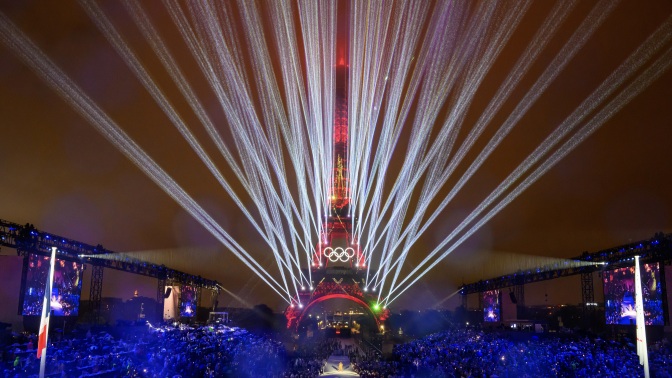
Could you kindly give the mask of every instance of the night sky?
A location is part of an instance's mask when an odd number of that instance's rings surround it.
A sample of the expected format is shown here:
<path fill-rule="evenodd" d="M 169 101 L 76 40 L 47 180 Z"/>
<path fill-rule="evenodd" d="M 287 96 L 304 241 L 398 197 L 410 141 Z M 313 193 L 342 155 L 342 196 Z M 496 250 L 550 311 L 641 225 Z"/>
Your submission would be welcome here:
<path fill-rule="evenodd" d="M 262 282 L 71 107 L 4 43 L 0 43 L 0 218 L 21 224 L 32 223 L 39 229 L 120 252 L 135 252 L 136 256 L 216 280 L 251 303 L 265 303 L 281 309 L 281 300 Z M 424 277 L 394 305 L 402 308 L 431 306 L 455 290 L 460 284 L 514 271 L 528 263 L 545 262 L 547 257 L 566 258 L 651 237 L 657 231 L 672 233 L 672 70 L 667 70 L 574 150 Z M 15 24 L 232 235 L 266 267 L 276 265 L 268 248 L 125 64 L 77 2 L 68 1 L 7 1 L 0 3 L 0 12 Z M 650 35 L 672 16 L 672 1 L 656 0 L 643 2 L 622 1 L 526 113 L 511 132 L 414 247 L 407 262 L 406 272 L 424 257 Z M 479 87 L 466 116 L 456 143 L 460 144 L 552 8 L 553 2 L 537 1 L 532 4 Z M 459 166 L 455 178 L 460 175 L 557 54 L 597 2 L 582 1 L 577 4 L 474 147 Z M 209 151 L 215 148 L 122 6 L 117 1 L 101 1 L 100 5 L 111 19 Z M 225 136 L 230 130 L 218 102 L 160 2 L 143 3 L 212 118 Z M 136 282 L 119 273 L 108 273 L 103 295 L 129 297 L 133 287 L 146 285 L 146 296 L 154 297 L 154 281 L 143 279 Z M 580 301 L 578 283 L 575 290 L 556 290 L 552 300 L 559 303 Z M 392 166 L 401 164 L 407 147 L 401 141 Z M 653 59 L 672 48 L 672 41 L 667 39 Z M 530 295 L 540 299 L 551 284 Z M 233 179 L 222 158 L 218 160 L 224 173 Z M 457 179 L 451 178 L 442 192 L 444 196 Z M 222 293 L 220 303 L 227 304 L 231 298 Z"/>

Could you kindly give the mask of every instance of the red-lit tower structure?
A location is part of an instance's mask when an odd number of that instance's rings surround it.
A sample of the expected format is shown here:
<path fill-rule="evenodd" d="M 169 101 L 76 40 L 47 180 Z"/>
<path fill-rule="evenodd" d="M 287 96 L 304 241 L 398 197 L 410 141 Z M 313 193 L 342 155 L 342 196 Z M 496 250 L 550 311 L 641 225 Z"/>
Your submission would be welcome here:
<path fill-rule="evenodd" d="M 304 287 L 285 312 L 288 328 L 298 328 L 304 316 L 308 314 L 313 305 L 331 299 L 347 299 L 361 306 L 370 313 L 378 326 L 388 317 L 389 311 L 378 306 L 375 293 L 367 290 L 365 279 L 365 260 L 359 248 L 359 244 L 353 234 L 353 219 L 350 213 L 350 185 L 348 177 L 348 80 L 349 68 L 345 58 L 341 56 L 336 67 L 335 109 L 333 131 L 333 165 L 329 199 L 325 199 L 330 207 L 324 219 L 319 239 L 316 244 L 310 268 L 312 280 L 310 287 Z"/>
<path fill-rule="evenodd" d="M 364 266 L 364 261 L 357 242 L 352 233 L 352 224 L 353 220 L 350 215 L 350 186 L 347 167 L 348 161 L 348 67 L 344 58 L 340 58 L 336 68 L 335 109 L 333 131 L 333 164 L 329 198 L 327 199 L 329 211 L 324 220 L 320 237 L 313 257 L 312 268 L 317 270 L 331 266 L 346 266 L 357 269 Z"/>

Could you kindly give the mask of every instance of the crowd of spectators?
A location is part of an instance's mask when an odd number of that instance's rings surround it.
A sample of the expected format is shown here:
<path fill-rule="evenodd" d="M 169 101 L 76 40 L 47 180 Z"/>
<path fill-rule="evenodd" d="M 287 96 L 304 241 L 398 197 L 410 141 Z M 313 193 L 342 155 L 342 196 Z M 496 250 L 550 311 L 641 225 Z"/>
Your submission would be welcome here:
<path fill-rule="evenodd" d="M 304 378 L 315 377 L 321 374 L 330 354 L 341 355 L 350 353 L 352 349 L 343 346 L 337 340 L 317 337 L 311 340 L 297 342 L 287 348 L 280 342 L 249 332 L 245 329 L 221 325 L 194 327 L 182 325 L 154 327 L 149 324 L 145 327 L 135 327 L 131 333 L 126 329 L 118 338 L 107 332 L 89 332 L 80 335 L 74 334 L 62 340 L 53 340 L 48 348 L 47 375 L 51 377 L 163 377 L 183 378 L 190 377 L 251 377 Z M 36 357 L 36 336 L 21 336 L 15 339 L 16 343 L 6 346 L 2 351 L 1 377 L 36 377 L 39 371 L 39 361 Z"/>
<path fill-rule="evenodd" d="M 383 377 L 543 377 L 549 376 L 570 377 L 634 377 L 643 376 L 643 370 L 639 363 L 634 346 L 630 343 L 624 343 L 595 339 L 550 336 L 546 337 L 532 336 L 523 341 L 513 339 L 500 332 L 486 332 L 467 329 L 458 329 L 441 332 L 412 342 L 395 346 L 392 358 L 387 360 L 379 359 L 365 360 L 355 364 L 356 371 L 364 378 Z M 660 342 L 652 345 L 649 355 L 651 377 L 672 377 L 672 350 L 668 342 Z"/>
<path fill-rule="evenodd" d="M 130 333 L 116 338 L 105 332 L 96 333 L 50 343 L 47 354 L 47 376 L 55 377 L 282 377 L 289 362 L 286 358 L 284 346 L 279 342 L 250 333 L 243 329 L 220 326 L 190 327 L 186 326 L 170 327 L 152 328 L 148 331 Z M 37 376 L 39 369 L 39 361 L 36 357 L 35 342 L 28 338 L 26 344 L 16 343 L 3 350 L 2 370 L 5 377 L 26 377 Z"/>
<path fill-rule="evenodd" d="M 293 343 L 291 354 L 292 358 L 290 358 L 283 376 L 287 378 L 310 378 L 318 376 L 323 373 L 325 364 L 330 355 L 339 353 L 341 347 L 337 340 L 333 339 L 316 338 L 311 340 L 305 340 L 299 343 Z"/>
<path fill-rule="evenodd" d="M 192 327 L 182 325 L 155 327 L 149 325 L 116 337 L 106 332 L 88 332 L 74 337 L 54 338 L 48 350 L 47 375 L 51 377 L 257 377 L 304 378 L 320 376 L 330 355 L 348 355 L 355 371 L 363 378 L 392 377 L 531 377 L 551 376 L 572 377 L 643 377 L 633 343 L 568 336 L 531 334 L 523 339 L 503 332 L 468 329 L 452 329 L 396 346 L 391 358 L 385 359 L 376 350 L 342 344 L 334 339 L 302 340 L 288 346 L 264 336 L 259 336 L 239 328 L 220 325 Z M 35 351 L 37 341 L 33 335 L 3 348 L 0 369 L 4 377 L 32 377 L 38 375 L 39 363 Z M 649 362 L 652 377 L 672 377 L 672 347 L 667 340 L 650 345 Z"/>

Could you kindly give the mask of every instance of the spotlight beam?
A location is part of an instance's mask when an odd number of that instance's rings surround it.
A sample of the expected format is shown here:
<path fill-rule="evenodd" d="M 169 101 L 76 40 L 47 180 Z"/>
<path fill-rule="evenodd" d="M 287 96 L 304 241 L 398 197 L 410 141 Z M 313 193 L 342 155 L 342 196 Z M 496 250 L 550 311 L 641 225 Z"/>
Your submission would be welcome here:
<path fill-rule="evenodd" d="M 455 133 L 459 130 L 460 123 L 475 92 L 496 57 L 516 26 L 520 21 L 525 12 L 510 12 L 494 33 L 496 37 L 492 43 L 478 48 L 484 50 L 482 59 L 473 60 L 469 70 L 472 76 L 464 81 L 469 83 L 461 93 L 456 106 L 454 106 L 450 116 L 448 116 L 438 136 L 432 146 L 429 153 L 422 162 L 419 168 L 409 171 L 415 174 L 411 184 L 407 184 L 399 196 L 403 199 L 410 197 L 414 190 L 415 186 L 427 168 L 431 167 L 434 172 L 444 164 L 450 154 Z M 441 179 L 427 179 L 426 184 L 438 182 L 434 187 L 433 192 L 427 190 L 427 186 L 423 190 L 423 194 L 418 202 L 417 209 L 422 209 L 426 206 L 447 179 L 450 173 L 443 175 Z M 407 235 L 410 229 L 415 227 L 414 223 L 420 220 L 423 216 L 416 214 L 401 238 Z M 379 276 L 386 277 L 388 272 L 379 269 L 374 276 L 377 282 Z M 388 225 L 383 230 L 375 243 L 373 249 L 385 235 Z M 400 213 L 397 206 L 390 217 L 395 218 Z M 473 61 L 479 61 L 490 62 L 487 64 L 480 64 L 474 68 Z M 399 238 L 392 249 L 396 249 L 401 242 Z M 526 10 L 530 3 L 523 3 L 522 10 Z M 398 259 L 405 260 L 405 255 L 401 254 Z M 388 207 L 392 202 L 388 196 Z M 369 240 L 375 240 L 372 235 Z"/>
<path fill-rule="evenodd" d="M 485 47 L 483 38 L 487 29 L 481 26 L 480 31 L 468 30 L 467 35 L 476 34 L 478 43 L 469 45 L 464 43 L 457 49 L 462 52 L 466 46 L 475 45 L 477 51 L 485 49 L 485 54 L 477 59 L 468 59 L 473 54 L 468 51 L 461 54 L 455 54 L 461 57 L 457 66 L 462 67 L 471 60 L 469 71 L 474 71 L 474 61 L 485 61 L 490 63 L 479 65 L 472 79 L 464 80 L 470 83 L 470 91 L 461 91 L 457 106 L 453 110 L 455 114 L 457 108 L 464 111 L 464 106 L 470 102 L 470 98 L 492 63 L 495 57 L 512 31 L 524 12 L 510 12 L 509 15 L 515 15 L 519 17 L 510 17 L 502 22 L 500 27 L 496 32 L 492 42 Z M 439 135 L 433 143 L 430 154 L 425 157 L 419 168 L 408 164 L 404 166 L 404 173 L 405 177 L 400 174 L 400 178 L 393 187 L 382 212 L 386 212 L 392 202 L 394 195 L 400 191 L 404 193 L 403 198 L 410 196 L 418 180 L 430 164 L 437 164 L 436 153 L 443 152 L 446 159 L 449 154 L 449 148 L 446 153 L 445 141 L 458 130 L 456 119 L 457 115 L 451 114 L 447 119 L 440 131 Z M 438 86 L 440 88 L 451 88 L 455 83 L 456 75 L 461 72 L 452 69 L 457 65 L 451 64 L 447 75 L 441 75 L 450 79 L 446 83 Z M 485 14 L 479 18 L 486 17 L 480 22 L 470 22 L 469 25 L 488 25 L 487 21 L 495 8 L 484 9 Z M 377 240 L 371 235 L 368 243 L 374 243 L 374 248 L 384 235 L 386 231 L 384 228 Z M 413 184 L 409 185 L 403 181 L 412 171 L 415 176 Z M 432 124 L 436 116 L 436 112 L 431 118 L 422 119 L 419 124 Z M 396 217 L 400 209 L 396 207 L 391 217 Z M 380 216 L 374 228 L 378 227 L 380 220 Z M 441 96 L 445 97 L 448 92 L 444 91 Z M 436 103 L 436 109 L 442 105 L 441 103 Z M 411 157 L 410 161 L 414 162 L 417 158 Z"/>
<path fill-rule="evenodd" d="M 169 8 L 170 12 L 188 44 L 195 56 L 200 57 L 200 60 L 206 68 L 211 66 L 204 54 L 203 48 L 199 47 L 190 33 L 188 25 L 177 8 L 170 3 L 167 4 L 174 7 Z M 250 177 L 255 177 L 254 169 L 258 167 L 264 167 L 264 164 L 255 159 L 254 155 L 248 157 L 249 161 L 245 156 L 246 151 L 255 151 L 259 149 L 251 145 L 249 137 L 245 137 L 246 133 L 246 129 L 240 126 L 236 135 L 247 139 L 240 140 L 241 146 L 239 149 L 243 155 L 243 163 L 246 164 L 246 169 L 249 173 Z M 221 101 L 227 101 L 223 93 L 223 89 L 220 85 L 220 79 L 216 79 L 211 75 L 209 75 L 210 79 L 209 81 L 218 95 Z M 231 119 L 231 122 L 235 125 L 241 124 L 248 117 L 243 114 L 237 118 Z M 204 12 L 198 9 L 190 9 L 196 19 Z M 199 32 L 205 36 L 201 39 L 213 39 L 207 36 L 212 32 L 205 30 Z M 235 114 L 235 110 L 231 109 L 225 107 L 227 115 Z M 244 85 L 243 81 L 235 84 L 231 84 L 231 88 L 237 88 L 237 84 Z M 267 169 L 261 169 L 259 173 L 263 176 Z M 210 69 L 206 69 L 206 75 L 214 70 Z M 264 176 L 264 181 L 268 182 L 268 176 Z M 309 256 L 306 252 L 306 260 Z M 308 250 L 307 245 L 303 247 Z M 304 240 L 309 238 L 304 236 Z M 307 222 L 299 222 L 304 224 Z"/>
<path fill-rule="evenodd" d="M 527 111 L 574 56 L 583 46 L 598 27 L 615 7 L 616 3 L 607 0 L 603 0 L 595 6 L 581 24 L 564 45 L 556 56 L 521 100 L 513 111 L 500 127 L 485 147 L 474 160 L 466 171 L 420 229 L 417 234 L 412 236 L 412 244 L 418 239 L 462 188 L 499 144 L 518 123 Z M 447 178 L 458 165 L 452 164 L 447 168 L 441 181 L 447 180 Z M 420 214 L 416 214 L 412 223 L 420 220 Z"/>
<path fill-rule="evenodd" d="M 577 132 L 573 135 L 547 159 L 542 163 L 516 187 L 461 237 L 427 267 L 408 285 L 395 296 L 389 299 L 386 304 L 394 300 L 431 269 L 532 184 L 619 111 L 650 84 L 666 71 L 672 63 L 672 46 L 636 78 L 597 113 Z M 566 125 L 567 133 L 599 104 L 607 98 L 636 71 L 644 65 L 655 52 L 672 38 L 672 17 L 651 36 L 652 37 L 622 64 L 582 105 L 585 109 L 578 108 L 569 119 L 573 124 Z M 470 216 L 429 255 L 407 277 L 411 277 L 435 255 L 434 251 L 439 251 L 459 232 L 476 217 Z M 537 153 L 551 147 L 554 136 L 547 138 L 548 143 L 541 146 L 526 160 L 526 164 L 510 176 L 519 176 L 536 162 L 541 155 Z M 478 214 L 501 194 L 504 190 L 495 190 L 474 213 Z M 394 291 L 390 291 L 388 298 L 392 295 Z"/>
<path fill-rule="evenodd" d="M 288 290 L 281 285 L 267 272 L 227 233 L 164 171 L 125 133 L 66 75 L 15 26 L 11 22 L 4 14 L 0 12 L 0 35 L 6 44 L 70 105 L 107 139 L 111 142 L 151 179 L 188 212 L 273 290 L 289 303 L 290 297 Z"/>
<path fill-rule="evenodd" d="M 576 2 L 560 2 L 554 7 L 537 32 L 523 54 L 498 90 L 484 112 L 470 132 L 448 167 L 446 172 L 440 180 L 427 180 L 425 184 L 427 186 L 437 181 L 432 193 L 426 196 L 430 200 L 451 175 L 478 138 L 508 97 L 522 77 L 526 73 L 555 32 L 574 6 Z M 406 232 L 402 235 L 402 239 L 408 235 L 417 234 L 418 224 L 427 209 L 419 200 L 416 210 L 416 215 L 410 222 Z M 411 238 L 411 240 L 407 239 L 403 251 L 400 256 L 400 262 L 397 266 L 397 272 L 400 270 L 409 250 L 417 238 Z M 414 179 L 412 187 L 420 180 L 421 176 L 419 173 Z M 401 239 L 392 248 L 397 249 L 401 243 Z M 420 171 L 425 171 L 426 163 Z M 395 273 L 394 281 L 396 282 L 397 273 Z M 430 151 L 429 158 L 434 155 Z M 435 143 L 435 147 L 440 145 Z"/>
<path fill-rule="evenodd" d="M 215 177 L 239 206 L 250 222 L 269 245 L 278 258 L 278 267 L 285 283 L 285 275 L 282 265 L 291 272 L 294 280 L 298 280 L 294 275 L 289 264 L 289 259 L 280 259 L 277 246 L 262 231 L 230 186 L 219 170 L 191 132 L 169 101 L 151 78 L 149 74 L 98 6 L 91 2 L 83 2 L 84 8 L 135 74 L 179 131 Z M 281 248 L 286 251 L 286 247 L 284 235 L 278 235 L 277 229 L 273 228 L 278 240 L 283 244 Z M 293 261 L 296 266 L 300 266 L 298 258 Z M 266 219 L 266 224 L 273 224 Z M 262 216 L 267 214 L 261 212 Z"/>

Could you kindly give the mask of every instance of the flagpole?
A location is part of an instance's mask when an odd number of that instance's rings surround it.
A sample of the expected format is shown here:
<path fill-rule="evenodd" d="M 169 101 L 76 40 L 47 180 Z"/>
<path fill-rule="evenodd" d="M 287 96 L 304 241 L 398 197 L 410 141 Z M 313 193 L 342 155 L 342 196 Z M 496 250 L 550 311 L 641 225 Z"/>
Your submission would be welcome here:
<path fill-rule="evenodd" d="M 51 307 L 51 297 L 54 274 L 57 247 L 52 247 L 50 262 L 50 267 L 45 288 L 43 303 L 42 315 L 40 324 L 37 353 L 37 357 L 40 358 L 40 367 L 39 378 L 43 378 L 45 376 L 46 364 L 46 353 Z"/>
<path fill-rule="evenodd" d="M 643 300 L 641 282 L 641 277 L 639 260 L 639 256 L 635 256 L 635 300 L 637 340 L 637 353 L 639 357 L 640 366 L 643 365 L 644 369 L 645 378 L 649 378 L 648 350 L 645 329 L 645 323 L 643 305 Z"/>

